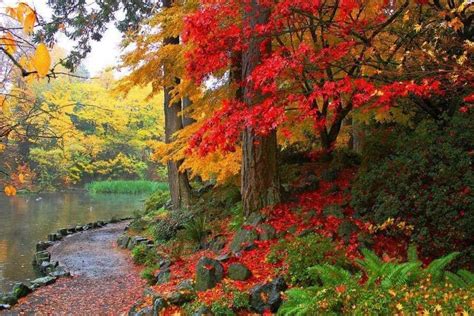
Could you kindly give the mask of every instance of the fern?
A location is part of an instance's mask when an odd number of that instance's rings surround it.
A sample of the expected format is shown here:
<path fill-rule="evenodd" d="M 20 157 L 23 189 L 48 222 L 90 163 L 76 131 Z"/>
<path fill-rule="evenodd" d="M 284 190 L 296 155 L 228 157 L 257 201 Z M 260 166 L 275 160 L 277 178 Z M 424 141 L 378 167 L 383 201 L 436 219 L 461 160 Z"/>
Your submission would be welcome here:
<path fill-rule="evenodd" d="M 314 297 L 313 288 L 294 288 L 286 291 L 287 299 L 284 303 L 279 309 L 277 315 L 294 316 L 303 316 L 311 314 L 311 310 L 314 306 L 312 303 Z"/>
<path fill-rule="evenodd" d="M 454 259 L 460 255 L 460 253 L 458 252 L 454 252 L 445 256 L 432 261 L 428 266 L 425 271 L 432 277 L 432 281 L 436 283 L 440 283 L 440 282 L 444 281 L 445 269 Z"/>
<path fill-rule="evenodd" d="M 315 274 L 321 282 L 323 286 L 336 286 L 342 284 L 347 284 L 351 282 L 357 281 L 358 278 L 354 278 L 354 276 L 348 271 L 340 267 L 329 264 L 325 264 L 321 265 L 317 265 L 307 269 L 311 274 Z"/>
<path fill-rule="evenodd" d="M 382 276 L 381 286 L 385 288 L 390 288 L 394 286 L 397 286 L 411 283 L 415 279 L 420 275 L 420 271 L 421 263 L 419 262 L 406 262 L 408 263 L 396 264 L 387 264 L 388 273 Z"/>
<path fill-rule="evenodd" d="M 457 274 L 447 271 L 445 273 L 446 280 L 455 287 L 460 288 L 469 288 L 474 287 L 474 273 L 471 272 L 466 270 L 458 270 Z"/>

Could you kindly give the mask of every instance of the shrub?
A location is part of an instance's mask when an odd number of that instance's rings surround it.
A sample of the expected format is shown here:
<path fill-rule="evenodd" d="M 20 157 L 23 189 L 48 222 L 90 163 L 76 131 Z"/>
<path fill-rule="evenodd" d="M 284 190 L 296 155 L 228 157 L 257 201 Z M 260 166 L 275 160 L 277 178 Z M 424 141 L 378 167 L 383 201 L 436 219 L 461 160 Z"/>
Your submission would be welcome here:
<path fill-rule="evenodd" d="M 294 284 L 307 285 L 311 284 L 312 280 L 307 268 L 326 262 L 330 262 L 337 265 L 346 266 L 349 264 L 343 251 L 337 249 L 336 245 L 331 239 L 315 234 L 311 234 L 306 236 L 296 238 L 290 241 L 284 240 L 273 246 L 267 259 L 271 262 L 276 262 L 284 259 L 288 267 L 288 275 L 290 283 Z"/>
<path fill-rule="evenodd" d="M 474 234 L 474 213 L 469 210 L 474 210 L 474 197 L 472 193 L 474 182 L 471 153 L 474 147 L 474 132 L 472 119 L 456 117 L 445 129 L 441 129 L 433 123 L 426 122 L 418 126 L 414 131 L 398 128 L 393 129 L 391 133 L 398 135 L 395 141 L 391 135 L 386 135 L 385 157 L 378 159 L 372 158 L 374 144 L 381 143 L 380 133 L 367 139 L 366 159 L 353 185 L 352 192 L 352 205 L 359 216 L 376 224 L 382 224 L 389 218 L 401 220 L 413 226 L 412 241 L 420 246 L 422 256 L 432 258 L 437 255 L 457 251 L 464 251 L 463 262 L 473 264 L 474 258 L 473 238 Z"/>
<path fill-rule="evenodd" d="M 156 267 L 154 266 L 150 266 L 152 267 L 147 267 L 141 271 L 141 277 L 146 280 L 148 285 L 155 285 L 156 281 L 155 273 Z"/>
<path fill-rule="evenodd" d="M 145 211 L 146 213 L 157 210 L 166 206 L 170 200 L 170 192 L 167 190 L 158 190 L 151 194 L 149 198 L 145 201 Z"/>
<path fill-rule="evenodd" d="M 201 215 L 191 219 L 191 220 L 184 224 L 184 236 L 186 240 L 196 243 L 199 247 L 203 247 L 210 232 L 210 229 L 205 216 Z"/>
<path fill-rule="evenodd" d="M 185 224 L 190 221 L 193 215 L 191 212 L 184 210 L 173 210 L 175 211 L 163 213 L 163 216 L 160 216 L 160 218 L 153 226 L 153 235 L 156 241 L 161 242 L 165 242 L 170 240 L 176 236 L 178 231 L 184 228 Z"/>
<path fill-rule="evenodd" d="M 139 244 L 132 249 L 131 255 L 134 262 L 134 263 L 144 265 L 153 265 L 157 263 L 158 257 L 158 256 L 156 252 L 153 248 L 148 247 L 148 245 L 143 244 Z"/>

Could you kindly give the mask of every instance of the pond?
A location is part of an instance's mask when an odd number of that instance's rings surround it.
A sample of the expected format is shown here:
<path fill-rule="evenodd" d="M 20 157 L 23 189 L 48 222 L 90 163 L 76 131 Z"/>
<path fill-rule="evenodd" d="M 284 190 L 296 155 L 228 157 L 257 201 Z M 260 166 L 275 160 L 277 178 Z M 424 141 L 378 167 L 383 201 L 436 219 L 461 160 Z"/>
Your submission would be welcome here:
<path fill-rule="evenodd" d="M 76 192 L 36 194 L 32 195 L 18 195 L 14 197 L 6 197 L 0 194 L 0 292 L 9 290 L 14 282 L 27 281 L 36 277 L 35 273 L 31 264 L 36 243 L 42 240 L 46 240 L 49 233 L 55 232 L 59 229 L 78 224 L 84 224 L 100 220 L 108 220 L 114 217 L 120 218 L 132 215 L 134 210 L 140 209 L 143 202 L 144 196 L 134 195 L 100 194 L 91 194 L 81 191 Z"/>

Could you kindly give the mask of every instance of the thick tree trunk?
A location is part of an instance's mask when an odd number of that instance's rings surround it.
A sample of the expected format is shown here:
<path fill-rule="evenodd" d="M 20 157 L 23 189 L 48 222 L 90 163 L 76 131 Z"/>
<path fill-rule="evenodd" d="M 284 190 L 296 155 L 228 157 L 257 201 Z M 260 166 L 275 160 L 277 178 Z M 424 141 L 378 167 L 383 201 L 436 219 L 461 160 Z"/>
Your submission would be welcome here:
<path fill-rule="evenodd" d="M 191 189 L 187 174 L 179 171 L 182 161 L 176 161 L 170 160 L 167 162 L 168 176 L 168 180 L 173 209 L 188 208 L 190 204 L 191 196 Z M 183 105 L 181 101 L 170 104 L 172 99 L 171 92 L 174 88 L 170 86 L 164 88 L 164 102 L 165 124 L 165 142 L 168 144 L 173 142 L 175 133 L 182 129 L 184 124 L 182 116 L 180 114 Z M 170 37 L 164 39 L 163 45 L 179 45 L 179 37 Z M 172 0 L 163 0 L 163 7 L 168 8 L 172 6 Z M 179 79 L 177 77 L 175 82 L 179 83 Z M 165 75 L 166 77 L 166 69 L 164 69 Z"/>
<path fill-rule="evenodd" d="M 258 136 L 252 128 L 246 128 L 242 136 L 242 175 L 241 188 L 243 203 L 243 208 L 246 215 L 259 210 L 264 207 L 278 203 L 280 200 L 280 187 L 277 163 L 277 146 L 276 131 L 274 131 L 267 136 Z M 243 53 L 242 60 L 242 73 L 243 83 L 261 61 L 262 57 L 261 47 L 263 40 L 255 36 L 251 36 L 247 50 Z M 258 24 L 263 24 L 267 22 L 269 17 L 269 11 L 260 5 L 258 0 L 251 0 L 251 8 L 245 17 L 245 21 L 251 29 L 255 29 Z M 255 91 L 250 85 L 246 85 L 243 90 L 243 100 L 248 106 L 252 106 L 260 101 L 263 98 L 259 91 Z M 269 40 L 263 52 L 269 52 L 271 49 L 271 43 Z"/>
<path fill-rule="evenodd" d="M 182 162 L 170 160 L 167 162 L 168 176 L 168 180 L 172 203 L 174 209 L 185 208 L 189 208 L 191 197 L 191 189 L 186 172 L 180 172 L 179 169 Z M 165 142 L 169 144 L 169 143 L 173 142 L 173 137 L 174 133 L 182 129 L 183 125 L 182 119 L 180 115 L 181 109 L 181 102 L 176 102 L 171 105 L 171 97 L 170 92 L 172 88 L 166 86 L 164 93 L 165 123 Z"/>

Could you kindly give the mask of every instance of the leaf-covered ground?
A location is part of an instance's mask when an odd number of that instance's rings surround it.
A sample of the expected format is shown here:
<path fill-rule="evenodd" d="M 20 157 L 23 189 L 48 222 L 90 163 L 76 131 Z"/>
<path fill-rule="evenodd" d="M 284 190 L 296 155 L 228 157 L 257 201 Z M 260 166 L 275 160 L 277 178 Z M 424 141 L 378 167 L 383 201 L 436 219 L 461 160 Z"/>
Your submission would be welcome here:
<path fill-rule="evenodd" d="M 71 314 L 78 315 L 116 315 L 125 313 L 141 296 L 146 283 L 139 277 L 139 270 L 131 261 L 127 252 L 120 250 L 114 245 L 118 235 L 123 232 L 126 223 L 121 223 L 108 226 L 105 228 L 72 235 L 51 249 L 53 260 L 57 260 L 72 272 L 73 277 L 60 279 L 55 284 L 41 288 L 20 301 L 11 312 L 15 314 L 58 315 Z"/>

